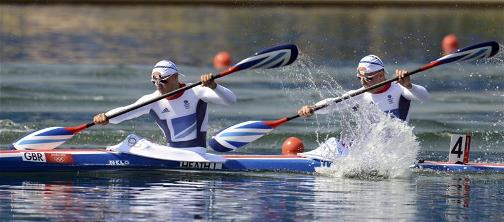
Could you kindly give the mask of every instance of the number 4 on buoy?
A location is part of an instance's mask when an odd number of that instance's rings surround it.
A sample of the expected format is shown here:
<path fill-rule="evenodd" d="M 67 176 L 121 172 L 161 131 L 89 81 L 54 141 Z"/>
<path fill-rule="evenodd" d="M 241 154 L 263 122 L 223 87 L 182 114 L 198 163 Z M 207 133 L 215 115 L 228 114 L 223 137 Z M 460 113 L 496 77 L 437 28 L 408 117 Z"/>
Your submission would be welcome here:
<path fill-rule="evenodd" d="M 467 164 L 469 161 L 469 156 L 471 139 L 471 135 L 469 134 L 452 134 L 451 137 L 449 156 L 448 158 L 449 160 L 448 162 L 463 164 Z"/>

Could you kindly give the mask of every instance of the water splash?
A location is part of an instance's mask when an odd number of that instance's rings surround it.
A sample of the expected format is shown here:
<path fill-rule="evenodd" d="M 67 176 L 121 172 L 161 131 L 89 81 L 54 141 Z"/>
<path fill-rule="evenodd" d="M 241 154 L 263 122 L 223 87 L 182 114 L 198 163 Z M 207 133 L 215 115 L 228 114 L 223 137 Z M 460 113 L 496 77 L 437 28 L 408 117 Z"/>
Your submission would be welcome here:
<path fill-rule="evenodd" d="M 323 156 L 333 162 L 332 168 L 319 168 L 317 172 L 323 175 L 338 177 L 353 177 L 371 179 L 406 177 L 410 172 L 409 168 L 416 158 L 420 145 L 413 133 L 413 128 L 401 121 L 390 117 L 373 105 L 359 104 L 361 108 L 356 111 L 348 110 L 329 115 L 315 115 L 311 124 L 316 124 L 316 139 L 318 144 L 322 146 L 331 146 Z M 317 67 L 308 56 L 301 54 L 300 59 L 285 71 L 288 80 L 280 80 L 284 86 L 285 93 L 302 105 L 313 104 L 322 99 L 330 97 L 336 97 L 342 95 L 345 91 L 338 82 L 338 77 L 342 76 L 347 77 L 352 70 L 347 69 L 334 71 Z M 342 157 L 337 154 L 337 146 L 329 141 L 331 137 L 340 138 L 348 147 L 350 151 L 348 156 Z M 299 91 L 310 95 L 310 97 L 299 95 Z M 329 132 L 324 134 L 319 132 Z"/>
<path fill-rule="evenodd" d="M 413 133 L 413 127 L 409 126 L 404 122 L 398 119 L 392 118 L 384 113 L 376 107 L 371 105 L 356 111 L 342 113 L 341 118 L 347 121 L 340 121 L 343 129 L 340 136 L 340 140 L 348 147 L 349 153 L 347 156 L 340 156 L 330 153 L 330 159 L 333 163 L 330 168 L 318 168 L 317 172 L 324 175 L 339 177 L 370 179 L 378 179 L 407 177 L 410 173 L 410 167 L 415 160 L 420 147 L 416 137 Z"/>
<path fill-rule="evenodd" d="M 348 69 L 336 70 L 330 69 L 316 65 L 311 57 L 301 53 L 298 58 L 298 61 L 291 65 L 284 68 L 281 76 L 275 76 L 277 81 L 281 83 L 283 91 L 287 98 L 299 108 L 304 105 L 311 105 L 324 98 L 334 97 L 345 92 L 344 90 L 337 80 L 343 76 L 347 75 Z M 320 116 L 314 115 L 311 119 L 315 121 L 305 121 L 306 130 L 312 131 L 315 127 L 315 141 L 320 144 L 325 141 L 327 132 L 334 132 L 331 129 L 337 128 L 333 121 L 328 121 Z"/>
<path fill-rule="evenodd" d="M 7 132 L 27 132 L 33 130 L 35 130 L 34 129 L 28 126 L 22 125 L 13 121 L 9 119 L 0 119 L 0 132 L 4 133 Z"/>

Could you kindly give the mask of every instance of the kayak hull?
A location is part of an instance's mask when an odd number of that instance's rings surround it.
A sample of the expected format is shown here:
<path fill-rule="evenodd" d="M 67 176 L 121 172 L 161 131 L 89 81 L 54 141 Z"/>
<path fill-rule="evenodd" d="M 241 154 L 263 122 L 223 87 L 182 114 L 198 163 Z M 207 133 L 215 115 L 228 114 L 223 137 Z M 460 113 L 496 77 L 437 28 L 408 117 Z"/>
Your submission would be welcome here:
<path fill-rule="evenodd" d="M 115 152 L 99 149 L 59 149 L 57 150 L 6 150 L 0 151 L 0 173 L 27 172 L 77 171 L 98 170 L 145 169 L 201 170 L 230 171 L 275 171 L 296 172 L 313 173 L 317 167 L 329 167 L 332 163 L 328 161 L 300 157 L 292 155 L 224 155 L 225 161 L 221 163 L 213 162 L 194 162 L 178 161 L 155 159 L 128 154 Z M 454 172 L 504 172 L 504 164 L 486 164 L 480 163 L 458 164 L 445 162 L 425 161 L 421 161 L 413 167 L 423 170 Z"/>
<path fill-rule="evenodd" d="M 424 169 L 436 171 L 455 172 L 477 172 L 475 173 L 484 172 L 499 172 L 504 173 L 504 164 L 479 163 L 458 164 L 454 163 L 444 162 L 428 161 L 424 161 L 416 164 L 415 167 L 419 169 Z"/>
<path fill-rule="evenodd" d="M 278 155 L 234 155 L 222 156 L 226 159 L 223 163 L 211 162 L 192 162 L 165 160 L 148 158 L 134 155 L 103 150 L 91 150 L 66 149 L 68 150 L 26 151 L 28 150 L 4 151 L 0 151 L 0 172 L 30 172 L 53 171 L 70 171 L 93 170 L 124 169 L 169 169 L 192 170 L 211 170 L 234 171 L 262 171 L 260 170 L 275 171 L 314 172 L 316 167 L 331 165 L 328 161 L 315 160 L 296 156 Z"/>

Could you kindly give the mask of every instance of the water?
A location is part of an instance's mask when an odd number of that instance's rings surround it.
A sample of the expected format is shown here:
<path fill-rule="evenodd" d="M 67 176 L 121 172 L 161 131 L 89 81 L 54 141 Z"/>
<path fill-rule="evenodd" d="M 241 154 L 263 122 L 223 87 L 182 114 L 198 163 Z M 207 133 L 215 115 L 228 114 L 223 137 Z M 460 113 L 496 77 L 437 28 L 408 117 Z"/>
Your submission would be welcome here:
<path fill-rule="evenodd" d="M 3 175 L 0 190 L 0 212 L 3 220 L 76 221 L 102 220 L 113 221 L 192 220 L 259 220 L 263 221 L 294 220 L 315 220 L 319 221 L 352 220 L 450 221 L 472 221 L 476 220 L 499 221 L 504 216 L 501 211 L 503 199 L 501 186 L 504 186 L 502 175 L 420 174 L 409 178 L 377 181 L 334 178 L 321 176 L 269 173 L 221 173 L 162 171 L 142 172 L 130 171 L 128 172 L 108 172 L 82 174 L 22 175 Z"/>
<path fill-rule="evenodd" d="M 199 74 L 213 70 L 208 67 L 211 56 L 219 49 L 230 50 L 236 60 L 250 56 L 255 50 L 285 42 L 296 42 L 302 51 L 299 61 L 288 67 L 274 70 L 238 72 L 217 81 L 235 92 L 239 102 L 229 107 L 210 105 L 209 136 L 229 126 L 248 120 L 272 120 L 294 115 L 299 107 L 360 86 L 354 75 L 356 61 L 369 52 L 380 54 L 390 74 L 398 67 L 412 70 L 439 56 L 439 40 L 448 30 L 458 34 L 462 42 L 470 44 L 489 39 L 504 40 L 500 26 L 504 21 L 501 10 L 383 8 L 366 10 L 359 8 L 300 9 L 268 8 L 162 7 L 119 7 L 115 9 L 90 6 L 2 6 L 1 52 L 0 75 L 0 148 L 5 149 L 16 139 L 30 131 L 55 126 L 72 126 L 89 122 L 94 114 L 131 103 L 142 95 L 152 92 L 153 88 L 148 76 L 153 62 L 168 55 L 178 62 L 187 82 L 197 81 Z M 411 171 L 407 168 L 415 159 L 446 160 L 450 133 L 473 133 L 471 160 L 479 162 L 504 162 L 504 126 L 503 57 L 501 53 L 496 59 L 470 63 L 444 65 L 412 76 L 413 82 L 425 86 L 431 92 L 432 100 L 413 104 L 410 128 L 385 118 L 371 132 L 375 135 L 385 132 L 395 136 L 385 142 L 378 136 L 361 136 L 355 148 L 362 154 L 337 162 L 336 167 L 313 174 L 295 174 L 275 172 L 233 173 L 163 171 L 90 172 L 51 174 L 0 174 L 0 217 L 4 220 L 77 221 L 98 220 L 119 221 L 168 220 L 315 220 L 319 221 L 350 220 L 397 220 L 408 221 L 441 220 L 451 221 L 502 220 L 504 177 L 499 174 L 453 174 Z M 303 139 L 307 149 L 313 149 L 330 137 L 338 137 L 343 130 L 353 134 L 354 122 L 366 115 L 377 114 L 370 109 L 367 113 L 342 112 L 334 115 L 292 120 L 237 153 L 279 154 L 283 140 L 293 135 Z M 120 142 L 131 132 L 160 143 L 164 142 L 160 131 L 147 116 L 116 125 L 95 126 L 80 133 L 61 147 L 72 148 L 100 148 Z M 277 22 L 266 27 L 262 24 L 273 19 Z M 386 27 L 396 27 L 399 35 Z M 215 16 L 214 20 L 203 17 L 210 14 Z M 65 17 L 67 23 L 58 22 Z M 456 16 L 461 19 L 445 19 Z"/>
<path fill-rule="evenodd" d="M 456 34 L 463 45 L 489 40 L 504 41 L 502 29 L 504 18 L 501 8 L 412 8 L 314 7 L 247 7 L 177 6 L 170 5 L 132 6 L 112 5 L 108 6 L 36 5 L 0 5 L 0 11 L 2 15 L 0 34 L 2 41 L 1 55 L 3 61 L 25 61 L 49 63 L 104 64 L 150 64 L 163 57 L 167 56 L 179 63 L 194 65 L 210 65 L 214 54 L 222 50 L 230 51 L 234 58 L 250 56 L 250 51 L 275 44 L 289 42 L 299 44 L 302 49 L 319 63 L 336 64 L 356 61 L 356 56 L 362 57 L 370 52 L 381 54 L 381 58 L 390 62 L 429 61 L 438 57 L 442 37 L 450 33 Z"/>

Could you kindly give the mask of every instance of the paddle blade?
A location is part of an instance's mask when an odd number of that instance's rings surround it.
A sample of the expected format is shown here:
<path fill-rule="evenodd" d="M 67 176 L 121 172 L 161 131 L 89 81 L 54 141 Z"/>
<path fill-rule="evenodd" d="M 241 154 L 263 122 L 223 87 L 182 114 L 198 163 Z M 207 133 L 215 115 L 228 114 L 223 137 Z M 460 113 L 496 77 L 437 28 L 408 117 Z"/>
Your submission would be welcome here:
<path fill-rule="evenodd" d="M 238 124 L 225 129 L 220 132 L 209 141 L 209 146 L 214 150 L 220 152 L 228 152 L 244 146 L 262 137 L 271 131 L 276 127 L 286 122 L 287 122 L 287 118 L 283 118 L 275 121 L 249 121 Z"/>
<path fill-rule="evenodd" d="M 19 139 L 12 144 L 15 149 L 20 150 L 27 150 L 25 149 L 34 150 L 48 150 L 53 149 L 59 146 L 67 141 L 73 137 L 73 135 L 88 127 L 84 124 L 79 126 L 73 127 L 51 127 L 36 131 L 25 136 Z"/>
<path fill-rule="evenodd" d="M 288 65 L 292 63 L 297 59 L 298 53 L 298 47 L 292 44 L 286 44 L 266 49 L 255 53 L 254 56 L 248 58 L 241 61 L 233 67 L 234 71 L 250 69 L 262 68 L 264 69 L 275 68 Z"/>
<path fill-rule="evenodd" d="M 440 58 L 435 61 L 441 64 L 448 63 L 460 61 L 470 61 L 485 58 L 490 58 L 498 53 L 500 47 L 498 43 L 494 41 L 488 41 L 490 42 L 485 42 L 474 45 L 460 49 L 455 52 Z"/>

